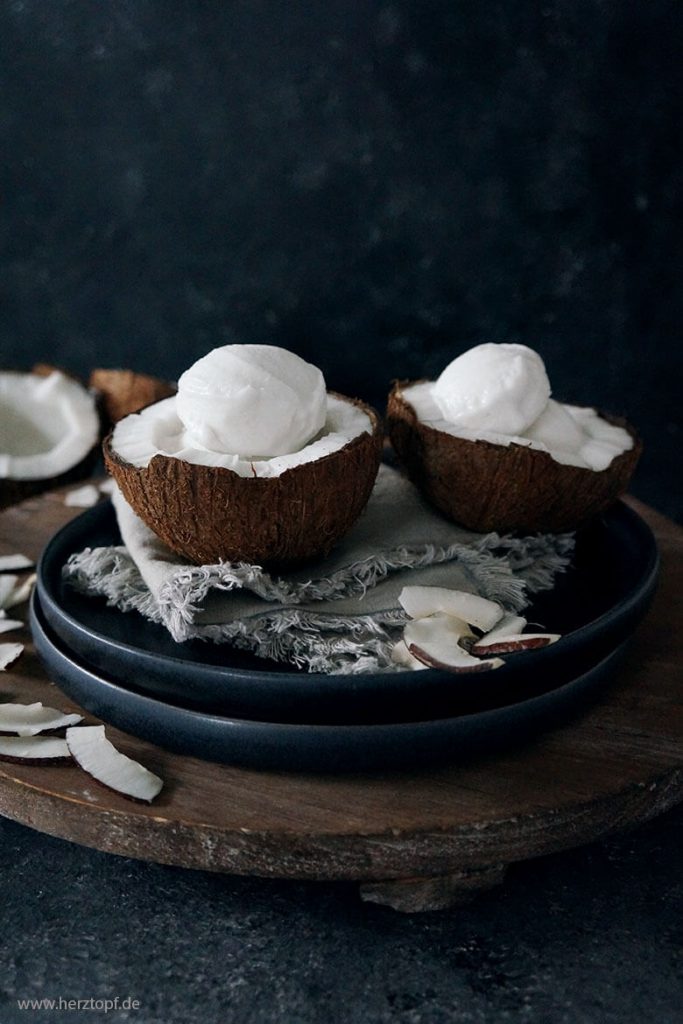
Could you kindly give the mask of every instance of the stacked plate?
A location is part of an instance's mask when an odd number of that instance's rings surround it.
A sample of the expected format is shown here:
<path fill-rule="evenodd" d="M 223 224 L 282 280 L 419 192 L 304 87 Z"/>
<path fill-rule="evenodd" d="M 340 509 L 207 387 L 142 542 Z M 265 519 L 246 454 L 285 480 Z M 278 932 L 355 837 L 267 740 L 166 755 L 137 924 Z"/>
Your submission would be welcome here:
<path fill-rule="evenodd" d="M 62 568 L 70 554 L 89 546 L 120 544 L 114 511 L 107 502 L 78 517 L 56 534 L 42 555 L 31 613 L 36 648 L 53 680 L 80 705 L 104 721 L 177 752 L 211 760 L 259 768 L 320 771 L 414 768 L 416 764 L 467 757 L 524 739 L 539 730 L 569 719 L 611 678 L 634 627 L 646 611 L 656 583 L 659 556 L 649 527 L 623 502 L 579 533 L 573 565 L 550 593 L 540 595 L 524 615 L 563 638 L 551 647 L 508 656 L 505 666 L 491 673 L 455 674 L 434 670 L 349 675 L 319 675 L 289 670 L 222 645 L 198 641 L 176 644 L 162 626 L 151 623 L 135 612 L 123 613 L 106 605 L 104 599 L 83 596 L 62 581 Z"/>

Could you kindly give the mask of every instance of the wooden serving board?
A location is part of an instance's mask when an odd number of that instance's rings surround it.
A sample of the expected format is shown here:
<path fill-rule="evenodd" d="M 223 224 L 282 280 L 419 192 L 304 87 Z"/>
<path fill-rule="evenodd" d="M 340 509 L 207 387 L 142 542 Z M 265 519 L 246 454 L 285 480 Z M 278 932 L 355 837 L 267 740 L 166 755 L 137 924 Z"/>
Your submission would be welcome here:
<path fill-rule="evenodd" d="M 100 787 L 74 765 L 29 766 L 0 763 L 0 814 L 44 832 L 111 853 L 193 868 L 270 877 L 358 880 L 363 898 L 407 911 L 439 908 L 455 904 L 502 880 L 507 864 L 578 845 L 644 821 L 683 799 L 683 734 L 680 597 L 683 587 L 683 529 L 635 501 L 631 502 L 654 529 L 663 558 L 662 578 L 652 610 L 639 630 L 617 680 L 586 715 L 517 749 L 461 765 L 425 771 L 345 777 L 266 773 L 213 764 L 170 753 L 107 726 L 113 743 L 163 777 L 166 786 L 152 806 L 139 805 Z M 0 554 L 22 552 L 35 558 L 51 535 L 78 511 L 64 506 L 63 491 L 56 491 L 0 513 Z M 0 677 L 0 699 L 38 701 L 70 711 L 79 709 L 46 678 L 26 632 L 7 634 L 2 640 L 21 639 L 28 647 L 20 660 Z"/>

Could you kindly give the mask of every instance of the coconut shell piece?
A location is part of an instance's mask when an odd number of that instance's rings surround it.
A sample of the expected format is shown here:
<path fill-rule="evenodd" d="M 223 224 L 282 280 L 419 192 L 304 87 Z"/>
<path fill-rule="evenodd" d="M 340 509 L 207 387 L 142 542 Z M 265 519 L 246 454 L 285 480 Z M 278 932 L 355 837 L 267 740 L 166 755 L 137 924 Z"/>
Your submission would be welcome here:
<path fill-rule="evenodd" d="M 124 417 L 158 401 L 172 396 L 177 389 L 175 384 L 150 375 L 138 373 L 127 369 L 106 369 L 98 368 L 92 371 L 89 381 L 90 386 L 101 394 L 105 414 L 110 424 L 114 424 Z"/>
<path fill-rule="evenodd" d="M 382 431 L 376 411 L 358 400 L 335 396 L 356 405 L 370 417 L 373 433 L 363 432 L 343 447 L 313 462 L 303 463 L 270 478 L 243 477 L 224 467 L 195 465 L 173 457 L 155 455 L 147 467 L 138 468 L 122 460 L 112 447 L 110 433 L 103 445 L 106 466 L 136 514 L 174 551 L 197 564 L 211 564 L 222 560 L 286 566 L 326 555 L 355 522 L 368 501 L 378 471 L 382 447 Z"/>
<path fill-rule="evenodd" d="M 412 406 L 402 395 L 404 389 L 418 382 L 396 381 L 388 398 L 387 427 L 394 448 L 408 476 L 429 501 L 449 519 L 477 532 L 560 532 L 573 529 L 606 509 L 626 490 L 642 449 L 641 441 L 627 421 L 601 413 L 603 419 L 628 431 L 634 442 L 632 449 L 617 456 L 605 470 L 599 471 L 559 463 L 547 452 L 515 444 L 504 446 L 487 441 L 459 438 L 421 422 Z"/>

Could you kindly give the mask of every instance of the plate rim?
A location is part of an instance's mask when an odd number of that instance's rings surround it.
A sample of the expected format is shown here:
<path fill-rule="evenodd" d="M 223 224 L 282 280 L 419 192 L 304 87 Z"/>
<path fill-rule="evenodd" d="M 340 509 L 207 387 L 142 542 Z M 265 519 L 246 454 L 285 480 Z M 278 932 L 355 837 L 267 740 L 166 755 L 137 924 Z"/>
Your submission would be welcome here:
<path fill-rule="evenodd" d="M 630 643 L 630 638 L 623 641 L 578 675 L 555 688 L 521 701 L 455 716 L 413 721 L 370 723 L 305 723 L 273 722 L 227 716 L 181 706 L 131 690 L 105 677 L 92 667 L 85 665 L 68 653 L 49 635 L 49 627 L 44 622 L 39 596 L 33 594 L 30 603 L 30 617 L 32 633 L 35 627 L 41 643 L 50 647 L 60 659 L 110 693 L 123 695 L 124 699 L 142 707 L 160 707 L 170 714 L 192 721 L 200 720 L 228 727 L 274 731 L 283 736 L 293 736 L 300 732 L 307 734 L 341 733 L 345 736 L 360 733 L 388 735 L 398 732 L 404 734 L 417 729 L 427 732 L 429 727 L 439 723 L 445 727 L 448 723 L 482 721 L 488 722 L 514 710 L 518 712 L 554 703 L 571 690 L 580 688 L 580 684 L 600 675 L 604 668 L 613 662 L 617 663 Z"/>
<path fill-rule="evenodd" d="M 409 680 L 415 681 L 415 672 L 408 670 L 385 673 L 364 673 L 361 677 L 342 673 L 308 673 L 276 668 L 270 670 L 203 664 L 186 657 L 155 653 L 108 636 L 86 626 L 64 609 L 46 586 L 46 565 L 54 556 L 54 549 L 64 543 L 64 538 L 90 518 L 101 517 L 112 510 L 111 500 L 107 500 L 75 517 L 55 533 L 43 550 L 38 561 L 36 586 L 43 606 L 47 604 L 76 632 L 92 641 L 104 644 L 109 649 L 123 652 L 128 657 L 134 657 L 144 664 L 167 664 L 181 670 L 185 666 L 215 680 L 231 680 L 248 683 L 264 677 L 272 684 L 281 685 L 305 678 L 314 679 L 318 687 L 331 690 L 343 680 L 346 687 L 353 686 L 353 679 L 386 677 L 405 683 Z M 534 665 L 543 665 L 549 654 L 551 662 L 562 649 L 590 643 L 595 636 L 599 636 L 618 612 L 621 617 L 626 617 L 641 602 L 647 602 L 654 592 L 660 568 L 660 555 L 654 534 L 642 517 L 621 499 L 604 514 L 616 513 L 646 541 L 648 554 L 645 568 L 639 579 L 625 596 L 593 620 L 562 636 L 556 644 L 530 652 L 517 652 L 514 664 L 508 662 L 498 670 L 498 679 L 528 661 L 533 655 Z M 419 675 L 425 682 L 451 675 L 439 669 L 427 669 Z"/>

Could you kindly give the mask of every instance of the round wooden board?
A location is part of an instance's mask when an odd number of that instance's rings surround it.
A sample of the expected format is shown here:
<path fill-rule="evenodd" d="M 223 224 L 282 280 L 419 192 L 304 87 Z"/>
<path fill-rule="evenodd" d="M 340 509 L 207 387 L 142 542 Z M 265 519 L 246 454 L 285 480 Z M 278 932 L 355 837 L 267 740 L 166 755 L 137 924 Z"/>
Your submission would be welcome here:
<path fill-rule="evenodd" d="M 683 799 L 683 773 L 679 600 L 683 585 L 683 529 L 634 501 L 633 505 L 654 529 L 663 557 L 662 577 L 653 607 L 637 634 L 617 680 L 594 706 L 580 718 L 517 749 L 466 763 L 427 771 L 340 777 L 266 773 L 227 767 L 173 754 L 107 726 L 107 733 L 119 748 L 163 777 L 166 786 L 152 806 L 136 804 L 102 788 L 73 765 L 29 766 L 0 763 L 0 813 L 41 831 L 108 852 L 180 866 L 273 877 L 358 880 L 363 898 L 411 911 L 452 905 L 501 880 L 508 863 L 575 846 L 650 818 Z M 35 558 L 53 533 L 79 511 L 64 506 L 64 491 L 55 491 L 0 513 L 0 554 L 24 553 Z M 27 632 L 7 634 L 2 640 L 19 639 L 28 645 L 22 658 L 0 677 L 0 699 L 38 701 L 70 711 L 78 710 L 43 673 Z"/>

